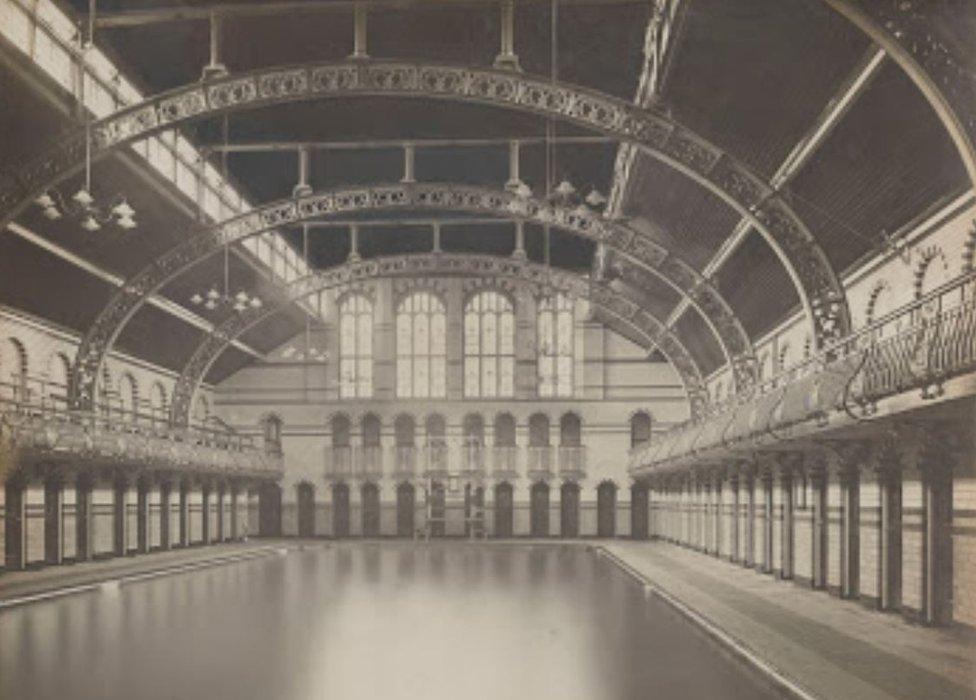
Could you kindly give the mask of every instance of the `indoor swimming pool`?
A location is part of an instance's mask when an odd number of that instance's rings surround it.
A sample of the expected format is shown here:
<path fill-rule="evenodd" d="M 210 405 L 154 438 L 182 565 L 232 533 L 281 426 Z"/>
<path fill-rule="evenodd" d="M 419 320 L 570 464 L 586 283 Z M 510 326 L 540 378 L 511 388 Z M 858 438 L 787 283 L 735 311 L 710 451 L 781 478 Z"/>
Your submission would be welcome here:
<path fill-rule="evenodd" d="M 213 697 L 241 699 L 370 698 L 378 699 L 557 698 L 561 700 L 707 698 L 758 700 L 779 696 L 765 681 L 594 549 L 578 545 L 553 545 L 462 543 L 351 542 L 313 544 L 277 555 L 83 593 L 0 611 L 0 698 L 148 699 Z"/>

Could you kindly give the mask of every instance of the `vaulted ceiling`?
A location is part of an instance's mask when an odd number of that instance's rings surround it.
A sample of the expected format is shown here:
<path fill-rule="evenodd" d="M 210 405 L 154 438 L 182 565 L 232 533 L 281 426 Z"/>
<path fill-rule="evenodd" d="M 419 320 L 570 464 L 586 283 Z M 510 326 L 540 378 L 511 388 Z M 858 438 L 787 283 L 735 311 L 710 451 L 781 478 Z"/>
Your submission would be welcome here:
<path fill-rule="evenodd" d="M 860 31 L 821 0 L 681 0 L 652 104 L 781 186 L 840 274 L 878 249 L 883 234 L 895 234 L 939 202 L 969 187 L 961 160 L 936 114 L 904 72 Z M 276 142 L 329 142 L 312 151 L 309 180 L 316 189 L 400 180 L 404 156 L 399 142 L 417 141 L 416 176 L 419 181 L 460 182 L 501 188 L 508 177 L 508 140 L 523 139 L 520 177 L 538 194 L 562 180 L 607 194 L 614 188 L 617 143 L 562 123 L 495 107 L 417 99 L 361 97 L 259 108 L 192 122 L 184 131 L 199 147 Z M 87 233 L 63 221 L 49 222 L 34 208 L 17 217 L 20 230 L 0 234 L 0 303 L 8 303 L 84 332 L 115 288 L 37 242 L 46 241 L 117 277 L 127 278 L 184 238 L 195 227 L 193 202 L 124 151 L 96 164 L 93 178 L 101 192 L 124 192 L 139 214 L 136 231 Z M 789 275 L 765 239 L 719 198 L 661 161 L 639 154 L 623 187 L 620 217 L 712 278 L 754 340 L 800 306 L 800 299 Z M 524 72 L 584 86 L 630 101 L 638 90 L 644 63 L 645 34 L 655 3 L 635 0 L 565 0 L 559 6 L 553 45 L 553 3 L 527 0 L 515 4 L 515 51 Z M 368 51 L 374 58 L 410 58 L 480 66 L 490 65 L 498 51 L 500 20 L 496 2 L 428 3 L 417 1 L 374 9 L 369 14 Z M 344 59 L 353 51 L 353 18 L 347 9 L 230 15 L 222 21 L 222 60 L 232 73 L 282 64 Z M 145 94 L 149 95 L 198 81 L 209 54 L 209 22 L 194 20 L 99 28 L 94 41 Z M 0 161 L 9 166 L 24 160 L 76 123 L 70 113 L 71 97 L 53 86 L 10 47 L 1 46 Z M 290 196 L 298 175 L 294 149 L 260 149 L 207 156 L 255 204 Z M 121 348 L 179 370 L 204 332 L 159 308 L 145 307 L 119 338 Z M 672 322 L 706 373 L 725 361 L 714 335 L 698 312 L 673 313 L 682 299 L 665 284 L 649 282 L 638 293 L 644 306 Z M 360 221 L 360 251 L 365 257 L 430 250 L 432 232 L 409 211 Z M 441 230 L 445 250 L 507 254 L 514 244 L 512 223 L 463 223 L 456 214 Z M 312 227 L 307 262 L 315 269 L 342 263 L 351 248 L 349 227 Z M 241 341 L 259 353 L 267 352 L 304 327 L 304 312 L 293 307 L 246 334 Z M 192 268 L 162 289 L 161 296 L 189 309 L 188 298 L 222 275 L 222 260 L 210 259 Z M 555 231 L 547 244 L 551 264 L 586 272 L 592 265 L 594 245 Z M 229 259 L 232 284 L 274 300 L 274 284 L 242 253 Z M 99 0 L 98 12 L 106 16 L 201 4 L 170 0 Z M 255 358 L 243 350 L 230 348 L 207 377 L 216 382 Z M 530 259 L 548 258 L 542 228 L 529 225 L 525 234 Z M 799 164 L 788 168 L 791 155 L 814 133 L 813 146 Z M 495 140 L 490 144 L 421 146 L 428 140 Z M 83 21 L 88 0 L 73 0 L 62 7 Z M 297 252 L 304 252 L 300 229 L 282 229 Z M 715 257 L 738 228 L 741 242 L 720 260 Z M 548 132 L 554 143 L 548 164 L 544 140 Z M 76 176 L 59 187 L 72 192 L 80 181 Z M 971 9 L 960 25 L 972 26 Z"/>

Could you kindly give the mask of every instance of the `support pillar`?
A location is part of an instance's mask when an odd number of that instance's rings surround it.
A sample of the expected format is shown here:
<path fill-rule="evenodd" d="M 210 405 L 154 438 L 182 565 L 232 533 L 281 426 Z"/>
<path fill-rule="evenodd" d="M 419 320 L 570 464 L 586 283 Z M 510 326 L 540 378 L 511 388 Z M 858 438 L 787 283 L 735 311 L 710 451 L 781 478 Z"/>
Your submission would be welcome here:
<path fill-rule="evenodd" d="M 772 573 L 773 519 L 773 478 L 772 473 L 767 471 L 762 477 L 763 501 L 763 509 L 762 560 L 761 564 L 763 573 Z"/>
<path fill-rule="evenodd" d="M 780 564 L 779 577 L 783 579 L 791 579 L 793 575 L 794 546 L 793 525 L 794 516 L 793 507 L 793 479 L 792 470 L 788 467 L 781 467 L 778 476 L 778 487 L 781 505 Z"/>
<path fill-rule="evenodd" d="M 128 481 L 123 477 L 117 477 L 113 485 L 114 492 L 113 505 L 113 555 L 118 556 L 125 556 L 127 552 L 127 533 Z"/>
<path fill-rule="evenodd" d="M 217 512 L 216 536 L 215 541 L 219 543 L 224 542 L 226 538 L 226 528 L 224 508 L 225 504 L 225 486 L 221 484 L 217 486 L 216 495 L 216 514 Z"/>
<path fill-rule="evenodd" d="M 94 534 L 93 523 L 93 479 L 87 475 L 78 475 L 75 484 L 76 495 L 75 528 L 76 543 L 75 554 L 75 560 L 80 562 L 92 560 L 93 555 L 93 538 Z"/>
<path fill-rule="evenodd" d="M 367 36 L 368 10 L 367 6 L 361 3 L 356 3 L 354 11 L 354 51 L 350 58 L 361 59 L 369 58 L 367 50 Z"/>
<path fill-rule="evenodd" d="M 746 494 L 745 513 L 744 546 L 744 555 L 742 561 L 744 566 L 752 569 L 755 565 L 755 548 L 756 490 L 754 469 L 750 468 L 745 476 L 743 482 Z"/>
<path fill-rule="evenodd" d="M 51 474 L 45 479 L 44 486 L 44 563 L 54 565 L 61 564 L 63 560 L 63 525 L 62 521 L 64 492 L 64 482 L 61 474 Z"/>
<path fill-rule="evenodd" d="M 171 483 L 168 481 L 163 481 L 160 485 L 160 547 L 163 551 L 171 549 L 170 515 Z"/>
<path fill-rule="evenodd" d="M 210 512 L 211 506 L 211 488 L 209 484 L 205 483 L 202 487 L 202 503 L 201 507 L 202 515 L 202 544 L 207 545 L 211 544 Z"/>
<path fill-rule="evenodd" d="M 26 568 L 27 547 L 26 542 L 26 495 L 27 485 L 26 481 L 20 477 L 10 477 L 5 483 L 5 501 L 4 522 L 5 550 L 4 569 L 9 570 L 22 570 Z"/>
<path fill-rule="evenodd" d="M 860 553 L 859 471 L 856 465 L 846 465 L 839 473 L 841 496 L 841 535 L 840 539 L 842 551 L 840 558 L 841 597 L 854 598 L 859 595 Z"/>
<path fill-rule="evenodd" d="M 810 471 L 812 506 L 810 510 L 811 524 L 811 571 L 812 577 L 811 584 L 814 589 L 822 589 L 826 587 L 827 571 L 827 528 L 826 475 L 823 466 L 817 466 Z"/>
<path fill-rule="evenodd" d="M 148 553 L 150 548 L 149 525 L 149 493 L 150 487 L 149 480 L 145 477 L 138 480 L 137 485 L 137 551 L 140 553 Z"/>
<path fill-rule="evenodd" d="M 514 0 L 500 0 L 501 22 L 500 50 L 494 61 L 494 68 L 517 71 L 521 70 L 518 58 L 514 50 Z"/>
<path fill-rule="evenodd" d="M 902 512 L 902 483 L 900 467 L 889 467 L 879 473 L 881 492 L 881 555 L 880 559 L 881 595 L 880 605 L 882 610 L 899 610 L 901 606 Z"/>
<path fill-rule="evenodd" d="M 730 477 L 729 486 L 731 502 L 731 511 L 729 521 L 730 530 L 729 541 L 729 556 L 728 558 L 730 562 L 737 563 L 741 561 L 740 520 L 740 480 L 738 474 L 734 474 Z"/>
<path fill-rule="evenodd" d="M 179 513 L 178 517 L 179 525 L 179 545 L 184 548 L 188 547 L 190 542 L 189 533 L 190 520 L 189 517 L 189 493 L 190 487 L 189 483 L 184 481 L 180 483 L 179 496 Z"/>

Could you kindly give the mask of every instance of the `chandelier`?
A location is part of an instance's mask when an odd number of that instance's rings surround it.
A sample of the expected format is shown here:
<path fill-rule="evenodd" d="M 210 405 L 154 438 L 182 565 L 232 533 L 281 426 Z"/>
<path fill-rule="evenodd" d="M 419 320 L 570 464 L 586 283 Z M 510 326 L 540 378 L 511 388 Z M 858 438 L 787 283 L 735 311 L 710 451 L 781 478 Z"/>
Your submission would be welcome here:
<path fill-rule="evenodd" d="M 105 208 L 96 204 L 95 199 L 90 190 L 90 184 L 84 185 L 66 201 L 57 189 L 48 190 L 35 200 L 35 204 L 40 207 L 44 216 L 51 221 L 58 220 L 66 216 L 78 219 L 80 227 L 89 232 L 99 231 L 104 225 L 112 224 L 124 230 L 136 229 L 135 211 L 123 196 L 119 195 Z"/>
<path fill-rule="evenodd" d="M 242 288 L 234 294 L 230 294 L 229 273 L 229 246 L 224 246 L 223 278 L 222 289 L 215 283 L 211 284 L 206 291 L 194 293 L 189 300 L 194 306 L 201 307 L 209 311 L 215 311 L 219 308 L 225 308 L 235 312 L 241 313 L 249 309 L 260 309 L 263 305 L 262 301 L 257 295 L 249 294 Z"/>

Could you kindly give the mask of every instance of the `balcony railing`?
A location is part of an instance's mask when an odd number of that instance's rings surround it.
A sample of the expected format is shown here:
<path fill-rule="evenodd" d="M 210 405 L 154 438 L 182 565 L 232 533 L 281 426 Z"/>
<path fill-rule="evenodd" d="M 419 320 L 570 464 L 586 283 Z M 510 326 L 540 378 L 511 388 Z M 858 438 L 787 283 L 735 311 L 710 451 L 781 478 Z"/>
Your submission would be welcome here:
<path fill-rule="evenodd" d="M 392 448 L 393 460 L 393 472 L 396 475 L 409 476 L 416 474 L 417 469 L 418 451 L 416 447 L 412 446 L 395 446 Z"/>
<path fill-rule="evenodd" d="M 879 400 L 907 391 L 920 390 L 923 400 L 941 395 L 945 381 L 976 371 L 976 272 L 970 272 L 828 346 L 815 355 L 758 384 L 752 392 L 712 407 L 705 419 L 683 424 L 631 453 L 631 469 L 665 468 L 725 449 L 748 448 L 752 441 L 778 430 L 812 420 L 826 422 L 834 411 L 871 414 Z"/>
<path fill-rule="evenodd" d="M 585 475 L 586 467 L 586 448 L 582 446 L 560 446 L 558 449 L 558 467 L 560 476 L 576 478 L 581 478 Z"/>
<path fill-rule="evenodd" d="M 364 477 L 379 476 L 383 474 L 383 450 L 381 446 L 375 445 L 364 446 L 355 446 L 355 468 L 356 474 Z"/>
<path fill-rule="evenodd" d="M 462 472 L 470 474 L 483 474 L 485 470 L 486 455 L 486 451 L 483 445 L 477 444 L 469 444 L 461 446 L 461 466 Z"/>
<path fill-rule="evenodd" d="M 423 447 L 423 469 L 426 474 L 436 474 L 447 473 L 449 470 L 449 450 L 447 444 L 434 444 Z"/>
<path fill-rule="evenodd" d="M 553 463 L 553 449 L 549 446 L 529 446 L 527 449 L 527 473 L 530 478 L 547 478 L 552 475 Z"/>
<path fill-rule="evenodd" d="M 119 411 L 103 405 L 91 412 L 67 410 L 62 386 L 29 377 L 15 382 L 0 382 L 0 437 L 15 450 L 19 460 L 63 459 L 77 465 L 147 465 L 169 469 L 232 472 L 244 475 L 279 476 L 282 469 L 281 455 L 269 454 L 255 443 L 253 436 L 198 426 L 174 427 L 159 416 L 132 411 Z"/>
<path fill-rule="evenodd" d="M 330 477 L 337 478 L 351 477 L 353 473 L 353 459 L 352 448 L 349 446 L 333 446 L 326 449 L 326 475 Z"/>
<path fill-rule="evenodd" d="M 492 448 L 492 470 L 497 474 L 517 474 L 519 465 L 519 447 L 513 445 L 509 446 L 499 446 L 497 445 Z"/>

